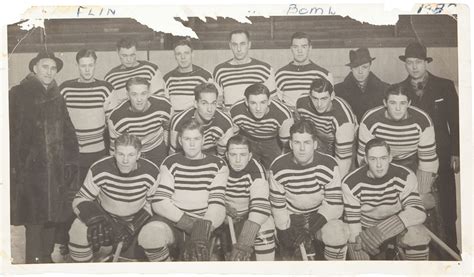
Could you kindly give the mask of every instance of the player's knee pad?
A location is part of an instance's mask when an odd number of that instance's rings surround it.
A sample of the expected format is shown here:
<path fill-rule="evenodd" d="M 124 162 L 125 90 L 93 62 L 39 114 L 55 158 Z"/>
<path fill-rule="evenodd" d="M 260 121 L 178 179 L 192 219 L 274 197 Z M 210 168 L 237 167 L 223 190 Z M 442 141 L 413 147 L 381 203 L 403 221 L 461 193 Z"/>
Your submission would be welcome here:
<path fill-rule="evenodd" d="M 73 222 L 70 228 L 68 233 L 69 235 L 70 241 L 77 244 L 87 244 L 87 231 L 88 227 L 78 218 L 76 218 Z"/>
<path fill-rule="evenodd" d="M 347 225 L 340 220 L 331 220 L 324 225 L 321 230 L 321 239 L 324 244 L 331 246 L 337 246 L 346 244 L 349 238 L 349 229 Z"/>
<path fill-rule="evenodd" d="M 138 244 L 144 248 L 154 248 L 163 247 L 173 243 L 174 239 L 173 233 L 170 227 L 166 223 L 158 221 L 151 221 L 143 226 L 140 231 L 138 235 Z"/>
<path fill-rule="evenodd" d="M 430 242 L 430 237 L 425 228 L 423 225 L 414 225 L 416 226 L 412 226 L 408 227 L 406 232 L 401 236 L 399 240 L 399 244 L 402 248 L 405 247 L 413 246 L 426 245 Z"/>

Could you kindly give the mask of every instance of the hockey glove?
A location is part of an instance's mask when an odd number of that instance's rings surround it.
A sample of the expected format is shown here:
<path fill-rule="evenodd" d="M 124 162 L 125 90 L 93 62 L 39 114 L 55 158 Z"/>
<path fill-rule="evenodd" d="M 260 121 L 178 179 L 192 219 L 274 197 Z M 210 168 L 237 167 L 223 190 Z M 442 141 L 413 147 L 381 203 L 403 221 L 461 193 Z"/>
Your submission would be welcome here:
<path fill-rule="evenodd" d="M 356 240 L 354 243 L 349 242 L 348 245 L 348 254 L 350 259 L 353 260 L 370 260 L 370 258 L 368 254 L 363 250 L 362 249 L 361 239 L 359 235 L 358 237 L 357 235 Z"/>
<path fill-rule="evenodd" d="M 79 211 L 79 215 L 78 216 L 81 221 L 85 223 L 88 228 L 87 231 L 87 238 L 91 245 L 93 251 L 97 251 L 101 246 L 106 246 L 111 245 L 112 241 L 112 228 L 111 224 L 112 220 L 108 214 L 101 208 L 97 202 L 93 201 L 83 201 L 76 206 Z"/>
<path fill-rule="evenodd" d="M 120 218 L 115 218 L 112 225 L 113 233 L 114 243 L 119 243 L 121 240 L 123 243 L 122 249 L 125 250 L 129 247 L 131 242 L 133 241 L 133 237 L 138 233 L 141 228 L 148 220 L 152 216 L 144 209 L 139 210 L 133 217 L 133 219 L 129 222 L 125 221 Z"/>
<path fill-rule="evenodd" d="M 379 253 L 379 248 L 384 241 L 397 235 L 402 232 L 405 228 L 405 226 L 401 220 L 396 214 L 378 224 L 375 226 L 366 229 L 360 233 L 361 242 L 363 250 L 367 252 L 371 255 L 375 255 Z"/>
<path fill-rule="evenodd" d="M 233 247 L 230 260 L 233 261 L 246 261 L 250 260 L 250 257 L 252 253 L 255 241 L 256 236 L 261 227 L 260 224 L 254 222 L 249 220 L 246 220 L 240 233 L 237 242 Z"/>
<path fill-rule="evenodd" d="M 292 247 L 297 248 L 298 248 L 301 243 L 306 242 L 310 242 L 311 240 L 311 235 L 309 231 L 306 227 L 306 219 L 304 215 L 302 214 L 293 214 L 291 215 L 290 216 L 290 220 L 291 224 L 289 229 L 290 231 L 290 238 L 292 243 Z"/>
<path fill-rule="evenodd" d="M 433 185 L 436 180 L 437 176 L 437 174 L 430 172 L 425 171 L 418 169 L 416 173 L 416 175 L 418 183 L 418 191 L 420 195 L 420 197 L 426 210 L 433 209 L 436 205 L 436 203 L 432 190 Z"/>
<path fill-rule="evenodd" d="M 188 234 L 191 234 L 194 222 L 195 223 L 197 219 L 198 218 L 192 217 L 190 216 L 185 213 L 184 213 L 176 224 L 176 227 Z"/>
<path fill-rule="evenodd" d="M 209 251 L 210 245 L 210 239 L 212 226 L 212 222 L 208 220 L 201 219 L 197 219 L 193 225 L 190 239 L 186 241 L 185 245 L 184 254 L 184 261 L 210 261 L 210 255 Z"/>

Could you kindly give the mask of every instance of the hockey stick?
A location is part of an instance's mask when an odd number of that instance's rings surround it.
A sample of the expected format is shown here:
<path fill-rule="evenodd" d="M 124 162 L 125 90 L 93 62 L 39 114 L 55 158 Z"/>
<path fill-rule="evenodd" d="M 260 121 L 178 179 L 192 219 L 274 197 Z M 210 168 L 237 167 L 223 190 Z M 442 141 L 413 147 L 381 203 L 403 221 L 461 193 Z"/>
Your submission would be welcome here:
<path fill-rule="evenodd" d="M 302 256 L 303 261 L 308 261 L 308 258 L 304 244 L 305 243 L 301 243 L 299 246 L 300 251 Z"/>
<path fill-rule="evenodd" d="M 117 262 L 120 256 L 121 252 L 124 242 L 122 241 L 120 241 L 117 246 L 116 251 L 115 250 L 112 262 Z"/>
<path fill-rule="evenodd" d="M 229 216 L 227 217 L 228 221 L 229 228 L 231 239 L 232 245 L 233 245 L 237 243 L 235 231 L 233 222 L 232 217 Z"/>
<path fill-rule="evenodd" d="M 426 230 L 429 235 L 434 242 L 444 250 L 451 256 L 457 260 L 461 260 L 461 257 L 453 250 L 439 238 L 425 226 L 423 226 Z"/>

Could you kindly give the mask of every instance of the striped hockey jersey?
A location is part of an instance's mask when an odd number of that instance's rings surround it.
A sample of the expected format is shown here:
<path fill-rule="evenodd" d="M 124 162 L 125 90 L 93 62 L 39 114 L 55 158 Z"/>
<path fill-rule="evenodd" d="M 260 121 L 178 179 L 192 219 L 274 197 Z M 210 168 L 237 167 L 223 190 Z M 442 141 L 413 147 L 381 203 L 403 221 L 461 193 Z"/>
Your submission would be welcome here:
<path fill-rule="evenodd" d="M 344 178 L 342 185 L 344 203 L 345 221 L 349 224 L 352 240 L 359 234 L 363 227 L 366 228 L 371 227 L 388 218 L 393 215 L 398 215 L 406 227 L 421 224 L 425 221 L 425 210 L 417 189 L 417 180 L 415 174 L 405 167 L 391 163 L 387 173 L 383 178 L 372 178 L 368 176 L 368 166 L 366 165 L 357 169 Z"/>
<path fill-rule="evenodd" d="M 228 169 L 224 161 L 216 156 L 208 155 L 201 159 L 193 160 L 187 158 L 181 153 L 177 153 L 166 158 L 163 162 L 160 168 L 160 179 L 158 188 L 155 197 L 159 201 L 153 204 L 153 208 L 156 212 L 174 222 L 178 221 L 184 213 L 188 214 L 195 217 L 204 218 L 212 221 L 215 228 L 223 222 L 225 215 L 225 194 L 226 184 L 229 173 Z"/>
<path fill-rule="evenodd" d="M 266 85 L 272 95 L 276 93 L 276 87 L 274 73 L 272 67 L 268 64 L 259 60 L 252 58 L 250 62 L 246 64 L 241 64 L 235 65 L 231 64 L 231 60 L 229 60 L 216 66 L 213 73 L 214 80 L 224 98 L 224 105 L 228 108 L 238 101 L 244 98 L 244 91 L 249 85 L 257 83 L 262 83 Z"/>
<path fill-rule="evenodd" d="M 331 156 L 315 151 L 313 161 L 305 166 L 297 164 L 292 152 L 280 156 L 273 162 L 270 168 L 270 201 L 275 222 L 277 228 L 283 230 L 288 229 L 290 225 L 289 214 L 302 214 L 310 212 L 317 211 L 328 220 L 337 219 L 342 215 L 343 207 L 341 185 L 341 180 L 338 167 L 336 161 Z"/>
<path fill-rule="evenodd" d="M 196 65 L 192 65 L 192 71 L 184 73 L 179 72 L 178 67 L 169 72 L 164 76 L 165 88 L 165 95 L 170 101 L 174 112 L 180 112 L 193 106 L 195 98 L 194 95 L 194 89 L 197 85 L 208 82 L 212 82 L 212 75 L 206 70 Z"/>
<path fill-rule="evenodd" d="M 139 60 L 136 66 L 127 68 L 122 65 L 117 66 L 110 70 L 105 76 L 105 81 L 111 83 L 114 88 L 114 92 L 112 95 L 111 104 L 112 108 L 117 106 L 124 101 L 128 99 L 126 87 L 126 83 L 130 78 L 135 77 L 141 77 L 147 79 L 150 83 L 150 92 L 155 95 L 164 95 L 164 83 L 163 79 L 162 74 L 157 65 L 153 63 L 147 61 Z"/>
<path fill-rule="evenodd" d="M 167 134 L 171 111 L 171 103 L 164 97 L 156 96 L 152 96 L 148 98 L 150 106 L 145 112 L 135 112 L 131 110 L 130 101 L 124 102 L 112 111 L 108 123 L 111 142 L 111 153 L 113 153 L 113 147 L 115 139 L 125 132 L 135 135 L 142 141 L 142 152 L 148 152 L 164 142 L 164 138 Z"/>
<path fill-rule="evenodd" d="M 292 62 L 291 62 L 278 70 L 275 75 L 277 88 L 278 88 L 279 97 L 284 103 L 290 107 L 295 107 L 298 99 L 301 95 L 308 94 L 313 80 L 323 78 L 328 80 L 333 84 L 333 79 L 332 75 L 329 71 L 310 61 L 310 63 L 305 65 L 296 65 Z"/>
<path fill-rule="evenodd" d="M 97 200 L 105 211 L 113 215 L 118 216 L 125 217 L 133 215 L 144 207 L 151 215 L 151 208 L 150 203 L 154 201 L 155 194 L 158 184 L 159 169 L 151 162 L 142 158 L 138 159 L 136 169 L 127 174 L 122 174 L 117 167 L 115 159 L 112 155 L 98 161 L 92 165 L 88 172 L 83 185 L 73 201 L 73 208 L 76 214 L 79 213 L 76 208 L 78 204 L 84 201 L 92 201 Z"/>
<path fill-rule="evenodd" d="M 368 141 L 375 137 L 383 139 L 390 145 L 392 158 L 396 161 L 407 159 L 413 155 L 418 155 L 418 168 L 428 172 L 436 173 L 438 169 L 439 163 L 436 150 L 434 127 L 430 117 L 423 111 L 416 107 L 410 106 L 407 111 L 408 115 L 406 119 L 396 121 L 389 119 L 386 113 L 386 109 L 383 105 L 367 111 L 363 118 L 359 130 L 359 142 L 358 155 L 359 165 L 365 157 L 365 146 Z"/>
<path fill-rule="evenodd" d="M 340 168 L 342 176 L 348 173 L 353 155 L 353 147 L 357 125 L 357 120 L 355 115 L 346 101 L 336 96 L 332 101 L 332 106 L 330 110 L 323 113 L 318 113 L 311 100 L 310 95 L 304 95 L 297 100 L 297 111 L 301 118 L 311 121 L 315 126 L 318 137 L 321 141 L 329 150 L 329 154 L 336 158 Z"/>
<path fill-rule="evenodd" d="M 277 101 L 270 101 L 269 110 L 261 119 L 256 119 L 251 113 L 244 99 L 242 99 L 233 105 L 230 111 L 233 123 L 239 128 L 239 132 L 251 139 L 256 140 L 268 140 L 276 138 L 278 136 L 284 144 L 289 138 L 289 129 L 293 122 L 293 116 L 290 110 L 283 104 Z"/>
<path fill-rule="evenodd" d="M 265 171 L 263 167 L 259 162 L 252 158 L 244 169 L 240 171 L 235 171 L 230 167 L 226 190 L 226 204 L 236 209 L 239 216 L 248 215 L 248 219 L 258 223 L 263 224 L 271 213 L 269 198 L 269 186 L 265 176 Z"/>
<path fill-rule="evenodd" d="M 72 122 L 74 126 L 79 145 L 79 149 L 80 153 L 95 153 L 105 150 L 104 138 L 104 134 L 106 119 L 111 110 L 110 109 L 109 97 L 113 90 L 111 84 L 100 80 L 96 80 L 90 83 L 79 82 L 77 78 L 63 82 L 60 87 L 60 93 L 64 99 Z"/>

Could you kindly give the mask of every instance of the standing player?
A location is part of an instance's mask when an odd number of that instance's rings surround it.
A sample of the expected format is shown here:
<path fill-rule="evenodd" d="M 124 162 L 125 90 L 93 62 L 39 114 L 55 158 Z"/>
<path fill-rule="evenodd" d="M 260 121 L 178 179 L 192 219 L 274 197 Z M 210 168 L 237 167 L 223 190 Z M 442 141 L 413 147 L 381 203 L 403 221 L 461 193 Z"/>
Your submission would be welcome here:
<path fill-rule="evenodd" d="M 222 93 L 224 104 L 227 109 L 231 107 L 236 102 L 244 98 L 243 91 L 250 85 L 256 83 L 262 83 L 267 86 L 272 96 L 276 94 L 276 87 L 273 69 L 266 63 L 250 57 L 249 52 L 251 45 L 250 36 L 248 32 L 243 30 L 233 30 L 229 36 L 229 46 L 233 54 L 233 58 L 216 66 L 213 73 L 214 79 Z"/>
<path fill-rule="evenodd" d="M 264 84 L 258 83 L 246 88 L 244 93 L 245 99 L 239 101 L 233 105 L 230 111 L 231 116 L 234 123 L 238 128 L 240 133 L 245 136 L 251 141 L 253 157 L 268 169 L 273 160 L 282 153 L 287 146 L 289 135 L 289 129 L 294 122 L 291 111 L 283 104 L 270 98 L 270 91 Z"/>
<path fill-rule="evenodd" d="M 311 40 L 307 34 L 302 32 L 295 32 L 291 38 L 291 52 L 293 56 L 293 60 L 287 65 L 279 69 L 276 73 L 276 83 L 278 88 L 279 96 L 283 103 L 287 105 L 293 112 L 296 108 L 296 100 L 303 94 L 307 94 L 314 79 L 324 78 L 332 81 L 332 74 L 326 69 L 321 67 L 313 62 L 309 57 L 310 52 L 312 48 Z"/>
<path fill-rule="evenodd" d="M 153 261 L 163 261 L 170 260 L 169 246 L 177 246 L 186 261 L 209 261 L 210 236 L 213 230 L 221 225 L 225 217 L 225 194 L 226 184 L 229 173 L 227 166 L 223 160 L 212 155 L 207 155 L 202 152 L 202 148 L 204 141 L 204 136 L 201 125 L 195 120 L 191 119 L 183 124 L 179 134 L 179 141 L 185 153 L 177 153 L 166 158 L 161 165 L 159 185 L 155 196 L 156 201 L 152 203 L 153 211 L 159 215 L 144 227 L 141 236 L 143 240 L 153 241 L 153 248 L 146 251 L 148 257 L 153 256 Z"/>
<path fill-rule="evenodd" d="M 290 130 L 290 146 L 293 151 L 277 158 L 272 164 L 270 170 L 270 200 L 279 242 L 286 249 L 292 252 L 302 243 L 306 244 L 314 238 L 325 243 L 324 256 L 326 260 L 344 260 L 346 255 L 348 235 L 347 226 L 339 219 L 342 215 L 343 207 L 340 176 L 337 163 L 332 157 L 316 151 L 317 146 L 314 127 L 309 121 L 303 120 L 294 124 Z"/>
<path fill-rule="evenodd" d="M 212 77 L 210 73 L 204 69 L 192 63 L 193 53 L 193 49 L 189 40 L 179 40 L 174 46 L 174 55 L 178 65 L 176 68 L 169 72 L 164 76 L 165 86 L 165 95 L 169 98 L 174 112 L 180 112 L 193 106 L 194 102 L 194 88 L 199 84 L 212 81 Z"/>
<path fill-rule="evenodd" d="M 359 168 L 349 174 L 343 181 L 342 187 L 344 200 L 345 219 L 349 226 L 350 231 L 349 246 L 349 257 L 355 260 L 366 260 L 370 259 L 369 255 L 374 256 L 387 248 L 387 244 L 391 241 L 403 249 L 406 260 L 428 260 L 429 249 L 428 245 L 430 238 L 422 224 L 426 218 L 425 211 L 417 189 L 417 180 L 413 172 L 405 167 L 391 163 L 390 146 L 383 139 L 375 138 L 367 143 L 365 150 L 366 165 Z"/>
<path fill-rule="evenodd" d="M 434 207 L 434 201 L 431 192 L 432 186 L 435 180 L 438 167 L 438 158 L 436 154 L 436 147 L 433 123 L 428 115 L 420 109 L 410 105 L 410 100 L 407 89 L 404 85 L 397 84 L 389 87 L 384 100 L 384 105 L 373 109 L 367 112 L 364 116 L 359 129 L 359 138 L 358 159 L 360 164 L 364 160 L 366 143 L 373 138 L 380 138 L 385 140 L 392 150 L 393 163 L 404 165 L 416 173 L 419 185 L 419 192 L 427 210 Z"/>
<path fill-rule="evenodd" d="M 171 105 L 165 97 L 159 96 L 151 96 L 150 85 L 146 78 L 134 77 L 127 81 L 126 87 L 128 92 L 129 101 L 124 102 L 112 111 L 108 123 L 109 130 L 112 146 L 114 140 L 122 134 L 126 133 L 133 134 L 140 138 L 143 146 L 142 153 L 145 157 L 159 166 L 168 153 L 167 145 L 168 131 L 168 127 L 171 111 Z"/>
<path fill-rule="evenodd" d="M 128 38 L 123 38 L 117 42 L 117 51 L 121 64 L 115 67 L 108 72 L 105 77 L 105 81 L 109 82 L 114 88 L 114 92 L 111 99 L 111 107 L 114 108 L 122 102 L 127 100 L 127 95 L 126 84 L 128 80 L 133 77 L 141 77 L 147 79 L 150 84 L 150 92 L 154 95 L 164 95 L 164 83 L 161 72 L 156 64 L 142 60 L 137 60 L 137 43 L 135 40 Z"/>
<path fill-rule="evenodd" d="M 323 145 L 320 146 L 321 151 L 336 158 L 341 176 L 345 176 L 349 172 L 354 155 L 354 141 L 357 128 L 357 120 L 350 107 L 343 99 L 335 96 L 332 84 L 323 78 L 313 80 L 308 95 L 304 95 L 297 100 L 297 112 L 301 118 L 311 121 L 315 127 L 317 136 Z"/>
<path fill-rule="evenodd" d="M 223 159 L 228 139 L 234 135 L 233 123 L 228 115 L 217 109 L 218 90 L 213 83 L 204 83 L 194 87 L 194 95 L 195 99 L 193 108 L 188 109 L 177 114 L 173 117 L 170 126 L 170 154 L 176 153 L 178 151 L 182 150 L 178 141 L 178 132 L 182 127 L 183 123 L 191 119 L 194 119 L 199 122 L 202 126 L 204 134 L 204 138 L 203 151 L 208 154 L 217 155 Z"/>
<path fill-rule="evenodd" d="M 226 155 L 230 171 L 226 189 L 226 205 L 227 215 L 233 218 L 233 222 L 237 231 L 237 242 L 234 246 L 230 258 L 235 261 L 242 260 L 249 260 L 250 256 L 255 249 L 256 261 L 274 260 L 274 256 L 275 240 L 274 236 L 275 228 L 271 212 L 269 200 L 269 187 L 264 169 L 260 163 L 253 159 L 250 150 L 250 143 L 248 139 L 241 135 L 237 135 L 228 140 Z"/>
<path fill-rule="evenodd" d="M 151 209 L 150 202 L 153 201 L 154 194 L 158 185 L 157 181 L 159 172 L 157 167 L 151 162 L 140 157 L 141 143 L 137 137 L 125 133 L 116 139 L 114 145 L 115 149 L 114 155 L 101 159 L 92 165 L 81 188 L 73 202 L 73 208 L 77 216 L 69 232 L 70 240 L 69 245 L 70 255 L 73 261 L 80 262 L 90 262 L 93 258 L 93 252 L 97 251 L 102 246 L 108 246 L 123 241 L 123 249 L 128 248 L 136 235 L 141 233 L 141 228 L 151 215 Z M 145 240 L 139 237 L 138 242 L 145 250 L 149 248 L 151 241 Z"/>

